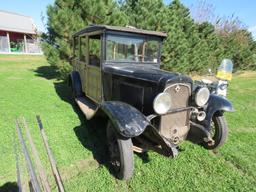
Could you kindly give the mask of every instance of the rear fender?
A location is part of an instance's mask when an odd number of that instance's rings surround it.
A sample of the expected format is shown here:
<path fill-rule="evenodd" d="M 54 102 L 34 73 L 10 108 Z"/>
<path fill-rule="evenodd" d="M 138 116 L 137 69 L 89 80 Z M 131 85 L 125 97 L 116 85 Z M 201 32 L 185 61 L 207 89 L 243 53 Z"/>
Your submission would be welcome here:
<path fill-rule="evenodd" d="M 139 136 L 142 132 L 143 133 L 146 128 L 150 123 L 147 119 L 142 113 L 132 106 L 128 104 L 122 102 L 116 101 L 107 101 L 103 103 L 102 103 L 100 107 L 101 109 L 108 117 L 112 122 L 117 132 L 121 135 L 128 138 Z"/>
<path fill-rule="evenodd" d="M 75 91 L 76 95 L 76 97 L 83 96 L 82 89 L 82 85 L 80 75 L 78 71 L 72 71 L 69 76 L 69 86 L 70 84 Z"/>

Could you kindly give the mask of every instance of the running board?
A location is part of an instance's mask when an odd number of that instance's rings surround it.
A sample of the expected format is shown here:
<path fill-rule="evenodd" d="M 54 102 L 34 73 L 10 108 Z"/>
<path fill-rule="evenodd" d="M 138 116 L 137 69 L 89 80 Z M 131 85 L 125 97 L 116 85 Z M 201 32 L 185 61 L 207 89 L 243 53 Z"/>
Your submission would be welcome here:
<path fill-rule="evenodd" d="M 77 97 L 79 98 L 75 98 L 75 100 L 77 104 L 86 117 L 87 120 L 89 120 L 93 117 L 96 112 L 98 108 L 98 106 L 89 99 L 85 97 Z"/>

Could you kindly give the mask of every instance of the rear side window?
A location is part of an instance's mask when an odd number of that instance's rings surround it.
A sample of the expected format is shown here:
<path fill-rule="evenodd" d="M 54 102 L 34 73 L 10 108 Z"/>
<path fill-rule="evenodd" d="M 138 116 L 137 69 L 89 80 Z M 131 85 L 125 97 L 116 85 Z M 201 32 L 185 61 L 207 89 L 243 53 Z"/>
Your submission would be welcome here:
<path fill-rule="evenodd" d="M 101 50 L 100 52 L 101 48 L 101 40 L 100 35 L 93 35 L 95 36 L 90 36 L 89 39 L 89 65 L 98 66 L 100 66 L 100 60 Z"/>
<path fill-rule="evenodd" d="M 80 50 L 79 56 L 79 60 L 82 61 L 84 61 L 85 63 L 86 59 L 86 36 L 82 36 L 81 38 L 80 36 L 80 46 L 79 50 Z"/>

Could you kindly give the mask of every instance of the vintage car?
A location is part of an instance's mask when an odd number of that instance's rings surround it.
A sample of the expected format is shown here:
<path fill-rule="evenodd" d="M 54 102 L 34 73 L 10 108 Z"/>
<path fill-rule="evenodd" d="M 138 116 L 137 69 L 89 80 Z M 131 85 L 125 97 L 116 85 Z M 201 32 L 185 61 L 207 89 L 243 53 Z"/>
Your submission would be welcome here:
<path fill-rule="evenodd" d="M 72 93 L 76 102 L 88 120 L 99 113 L 109 119 L 106 128 L 106 137 L 108 145 L 110 164 L 117 178 L 122 179 L 129 179 L 133 173 L 133 151 L 142 153 L 151 150 L 168 157 L 175 157 L 178 152 L 178 145 L 185 140 L 201 145 L 207 149 L 215 149 L 221 146 L 226 140 L 228 129 L 224 116 L 225 111 L 234 111 L 232 105 L 225 97 L 209 91 L 208 84 L 201 82 L 194 82 L 190 77 L 177 73 L 160 70 L 161 49 L 163 41 L 166 37 L 166 33 L 143 30 L 130 27 L 121 27 L 101 25 L 91 25 L 73 35 L 73 53 L 72 62 L 73 70 L 69 76 Z"/>

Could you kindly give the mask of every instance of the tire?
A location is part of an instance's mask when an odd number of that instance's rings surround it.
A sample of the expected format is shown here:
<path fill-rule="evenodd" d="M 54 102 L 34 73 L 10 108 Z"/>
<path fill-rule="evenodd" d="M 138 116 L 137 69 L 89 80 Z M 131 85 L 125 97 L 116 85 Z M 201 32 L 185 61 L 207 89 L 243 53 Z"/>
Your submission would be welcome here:
<path fill-rule="evenodd" d="M 108 145 L 109 157 L 110 168 L 113 173 L 113 175 L 117 178 L 121 180 L 127 180 L 132 177 L 134 168 L 133 153 L 133 146 L 132 142 L 130 138 L 124 138 L 120 136 L 116 133 L 114 128 L 111 122 L 109 120 L 107 127 L 107 132 L 106 130 L 107 136 L 107 141 Z"/>
<path fill-rule="evenodd" d="M 211 126 L 211 134 L 212 138 L 215 142 L 214 141 L 214 145 L 209 145 L 205 142 L 203 143 L 203 147 L 209 150 L 214 150 L 219 148 L 224 144 L 227 139 L 228 133 L 228 128 L 227 123 L 224 116 L 222 115 L 215 115 L 212 117 Z"/>

